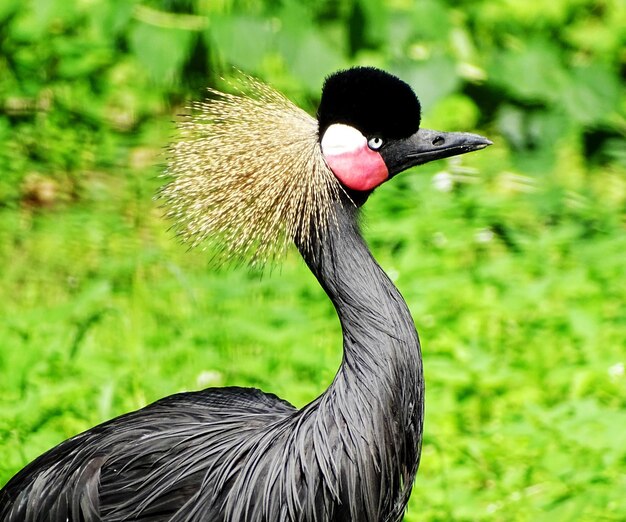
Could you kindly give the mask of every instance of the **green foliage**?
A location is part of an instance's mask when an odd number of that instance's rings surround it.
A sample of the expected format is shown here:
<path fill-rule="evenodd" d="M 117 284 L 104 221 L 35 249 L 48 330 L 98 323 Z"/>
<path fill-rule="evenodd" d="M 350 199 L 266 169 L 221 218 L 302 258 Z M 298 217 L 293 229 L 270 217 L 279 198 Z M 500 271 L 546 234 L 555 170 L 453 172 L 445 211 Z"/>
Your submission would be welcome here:
<path fill-rule="evenodd" d="M 413 84 L 424 106 L 424 127 L 482 131 L 497 143 L 487 151 L 408 172 L 376 192 L 366 207 L 366 234 L 375 253 L 406 296 L 424 343 L 427 396 L 424 456 L 406 520 L 623 520 L 626 515 L 626 454 L 622 437 L 626 418 L 624 252 L 626 248 L 626 101 L 623 82 L 625 6 L 620 0 L 539 0 L 535 1 L 355 0 L 334 1 L 183 0 L 3 0 L 0 4 L 0 277 L 0 484 L 50 446 L 101 421 L 180 390 L 230 384 L 259 386 L 301 405 L 317 396 L 329 384 L 341 359 L 339 326 L 331 305 L 295 254 L 279 270 L 261 277 L 242 270 L 208 271 L 206 252 L 187 252 L 172 239 L 151 198 L 159 184 L 157 164 L 172 131 L 170 122 L 185 103 L 237 67 L 261 77 L 313 112 L 324 75 L 352 64 L 380 65 Z"/>

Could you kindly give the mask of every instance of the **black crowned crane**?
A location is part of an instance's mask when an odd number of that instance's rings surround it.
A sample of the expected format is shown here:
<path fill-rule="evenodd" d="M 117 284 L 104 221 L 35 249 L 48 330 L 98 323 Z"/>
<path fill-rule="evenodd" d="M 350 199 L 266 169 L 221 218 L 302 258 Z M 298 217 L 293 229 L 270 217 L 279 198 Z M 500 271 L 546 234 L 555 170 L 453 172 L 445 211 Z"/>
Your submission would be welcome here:
<path fill-rule="evenodd" d="M 376 187 L 411 166 L 487 147 L 491 141 L 477 135 L 420 130 L 420 105 L 411 88 L 398 78 L 375 68 L 355 68 L 332 74 L 325 82 L 316 121 L 266 85 L 247 78 L 245 94 L 232 95 L 213 92 L 213 99 L 195 106 L 195 113 L 181 124 L 181 139 L 171 147 L 168 174 L 172 178 L 162 192 L 182 238 L 195 244 L 207 237 L 222 245 L 227 256 L 262 263 L 292 240 L 336 308 L 343 331 L 343 361 L 331 385 L 322 395 L 301 409 L 258 389 L 231 387 L 176 394 L 102 424 L 59 444 L 25 467 L 0 492 L 0 519 L 5 522 L 46 521 L 300 521 L 401 521 L 420 461 L 424 394 L 420 345 L 414 324 L 402 296 L 371 255 L 358 229 L 359 209 Z"/>

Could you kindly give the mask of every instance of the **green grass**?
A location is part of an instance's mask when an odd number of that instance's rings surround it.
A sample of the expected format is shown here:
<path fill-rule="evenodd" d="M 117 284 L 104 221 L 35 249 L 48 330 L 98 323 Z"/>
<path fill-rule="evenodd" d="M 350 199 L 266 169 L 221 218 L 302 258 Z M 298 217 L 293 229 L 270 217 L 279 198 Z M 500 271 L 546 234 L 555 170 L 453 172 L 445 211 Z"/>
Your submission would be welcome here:
<path fill-rule="evenodd" d="M 427 387 L 424 452 L 406 520 L 579 521 L 623 520 L 626 514 L 626 447 L 623 440 L 626 423 L 626 313 L 624 206 L 626 190 L 623 172 L 606 169 L 587 173 L 576 166 L 576 154 L 564 155 L 558 169 L 542 178 L 511 177 L 505 151 L 497 146 L 459 161 L 441 163 L 408 172 L 374 194 L 365 208 L 364 231 L 377 258 L 398 284 L 412 311 L 423 343 Z M 213 270 L 207 265 L 208 253 L 188 250 L 173 239 L 152 196 L 160 183 L 154 169 L 122 167 L 114 172 L 84 173 L 77 202 L 59 201 L 48 208 L 25 204 L 0 210 L 0 293 L 0 484 L 47 448 L 95 424 L 169 394 L 214 385 L 256 386 L 302 405 L 319 395 L 332 379 L 341 358 L 340 331 L 334 309 L 294 251 L 281 266 L 263 275 L 242 269 Z M 450 191 L 436 190 L 433 176 L 442 171 L 465 180 Z"/>

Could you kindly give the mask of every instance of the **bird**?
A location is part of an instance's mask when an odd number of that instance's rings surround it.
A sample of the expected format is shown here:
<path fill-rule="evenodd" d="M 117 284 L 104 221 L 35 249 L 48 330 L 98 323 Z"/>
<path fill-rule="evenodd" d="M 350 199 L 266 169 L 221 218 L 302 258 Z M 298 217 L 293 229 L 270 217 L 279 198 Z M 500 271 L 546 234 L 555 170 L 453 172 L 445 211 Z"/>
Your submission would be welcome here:
<path fill-rule="evenodd" d="M 411 86 L 396 76 L 377 68 L 360 66 L 337 71 L 325 78 L 316 117 L 311 116 L 268 85 L 242 73 L 229 94 L 211 89 L 206 100 L 192 104 L 190 113 L 179 122 L 179 136 L 168 149 L 167 180 L 159 195 L 180 239 L 194 246 L 208 240 L 221 262 L 234 260 L 260 266 L 277 260 L 293 243 L 334 306 L 342 328 L 343 358 L 331 385 L 313 401 L 299 409 L 275 395 L 255 389 L 234 386 L 174 394 L 99 425 L 58 444 L 22 469 L 0 491 L 0 521 L 104 521 L 391 522 L 402 520 L 420 463 L 424 412 L 424 383 L 420 342 L 412 316 L 400 292 L 376 262 L 360 232 L 361 209 L 375 189 L 409 167 L 487 147 L 493 142 L 476 134 L 421 129 L 421 105 Z"/>

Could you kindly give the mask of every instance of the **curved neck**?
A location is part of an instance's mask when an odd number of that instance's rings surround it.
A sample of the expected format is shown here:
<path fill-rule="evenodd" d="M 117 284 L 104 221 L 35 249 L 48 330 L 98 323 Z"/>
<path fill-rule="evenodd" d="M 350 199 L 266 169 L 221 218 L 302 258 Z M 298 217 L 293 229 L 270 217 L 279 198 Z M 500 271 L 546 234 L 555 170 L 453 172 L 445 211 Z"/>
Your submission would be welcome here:
<path fill-rule="evenodd" d="M 302 256 L 335 306 L 342 326 L 344 341 L 344 358 L 340 372 L 349 371 L 365 374 L 373 372 L 379 375 L 399 367 L 411 367 L 414 373 L 409 385 L 421 384 L 421 358 L 419 342 L 412 318 L 400 293 L 374 259 L 360 233 L 358 223 L 358 208 L 346 198 L 335 203 L 336 222 L 332 222 L 318 233 L 319 240 L 307 248 L 296 242 Z M 403 382 L 395 384 L 399 389 Z"/>
<path fill-rule="evenodd" d="M 423 415 L 423 384 L 420 345 L 412 318 L 402 296 L 373 258 L 360 234 L 358 226 L 358 209 L 347 199 L 336 203 L 336 222 L 331 222 L 315 236 L 317 240 L 308 248 L 296 241 L 301 254 L 335 306 L 342 326 L 344 351 L 342 363 L 329 389 L 317 399 L 301 410 L 317 426 L 316 431 L 325 435 L 327 446 L 334 449 L 327 469 L 333 469 L 337 462 L 345 462 L 351 470 L 340 471 L 341 501 L 349 510 L 351 519 L 397 521 L 402 517 L 419 464 L 421 447 Z M 316 456 L 324 461 L 326 451 Z M 333 483 L 333 476 L 327 475 L 327 483 Z"/>
<path fill-rule="evenodd" d="M 351 514 L 345 518 L 366 521 L 394 521 L 401 520 L 419 464 L 421 447 L 423 415 L 423 384 L 420 345 L 413 321 L 402 296 L 373 258 L 359 231 L 357 207 L 347 197 L 335 203 L 335 221 L 331 221 L 322 230 L 316 231 L 310 247 L 296 239 L 301 254 L 335 306 L 342 326 L 344 352 L 341 366 L 328 390 L 300 411 L 315 427 L 314 433 L 323 434 L 327 449 L 316 454 L 316 461 L 329 462 L 319 468 L 329 485 L 338 481 L 340 502 Z M 325 470 L 338 469 L 339 478 Z"/>

